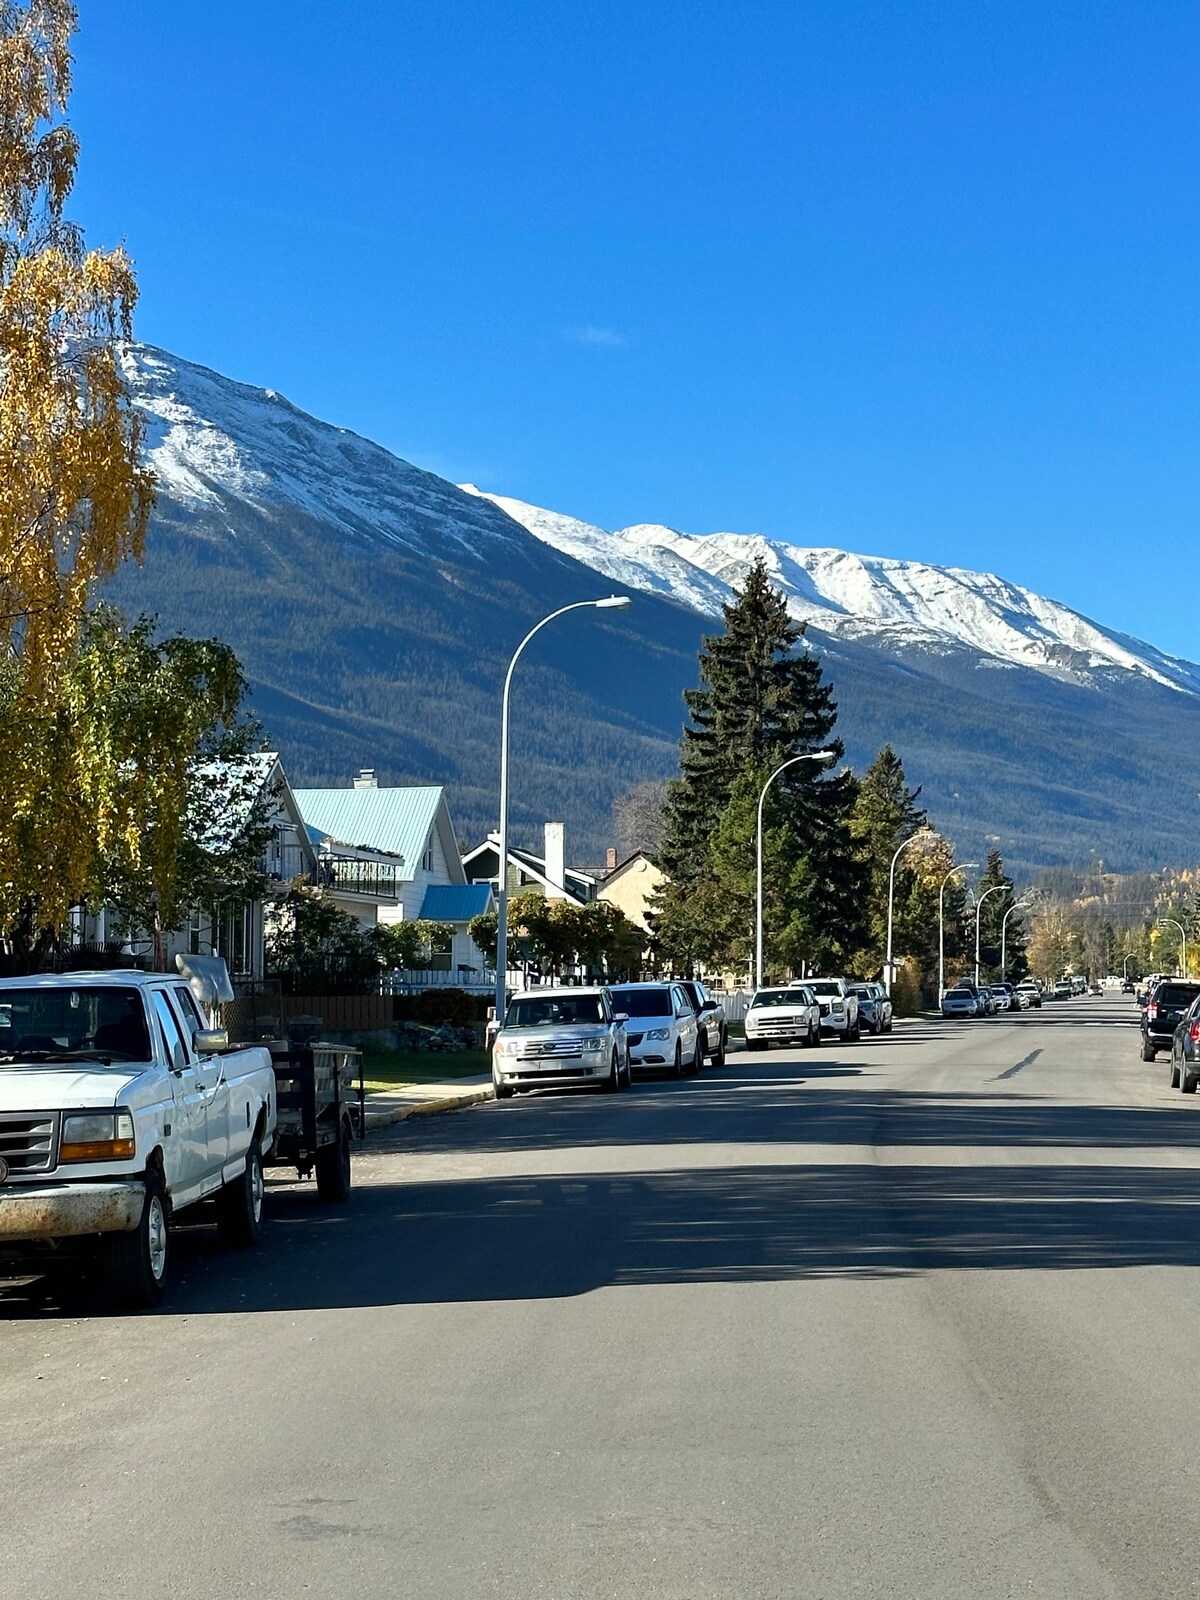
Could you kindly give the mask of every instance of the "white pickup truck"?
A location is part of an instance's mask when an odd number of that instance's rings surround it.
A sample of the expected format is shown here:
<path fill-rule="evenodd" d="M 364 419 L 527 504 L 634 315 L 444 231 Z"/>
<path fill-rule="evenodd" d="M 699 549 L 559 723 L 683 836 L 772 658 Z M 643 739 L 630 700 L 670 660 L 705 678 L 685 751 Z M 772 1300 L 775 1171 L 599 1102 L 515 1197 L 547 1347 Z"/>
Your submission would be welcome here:
<path fill-rule="evenodd" d="M 169 1223 L 174 1216 L 202 1201 L 213 1201 L 222 1236 L 232 1244 L 257 1241 L 262 1225 L 264 1148 L 273 1142 L 277 1113 L 275 1076 L 268 1050 L 255 1046 L 230 1050 L 225 1032 L 210 1028 L 185 979 L 130 970 L 0 979 L 0 1266 L 38 1272 L 49 1263 L 89 1266 L 98 1259 L 112 1291 L 127 1304 L 153 1305 L 166 1290 L 169 1264 Z"/>

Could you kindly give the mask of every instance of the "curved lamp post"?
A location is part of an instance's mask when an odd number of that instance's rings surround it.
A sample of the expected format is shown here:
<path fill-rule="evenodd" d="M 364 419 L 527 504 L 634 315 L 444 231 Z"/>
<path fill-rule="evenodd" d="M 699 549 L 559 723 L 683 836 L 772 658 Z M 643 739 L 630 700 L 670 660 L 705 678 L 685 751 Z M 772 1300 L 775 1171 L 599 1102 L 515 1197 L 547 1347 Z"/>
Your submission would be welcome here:
<path fill-rule="evenodd" d="M 1016 902 L 1006 910 L 1002 919 L 1001 966 L 1001 982 L 1006 981 L 1006 934 L 1008 918 L 1018 909 L 1028 909 L 1033 902 L 1026 900 Z"/>
<path fill-rule="evenodd" d="M 957 873 L 979 865 L 978 861 L 963 862 L 950 869 L 943 879 L 939 891 L 939 1005 L 945 993 L 944 976 L 944 891 L 951 878 Z"/>
<path fill-rule="evenodd" d="M 614 595 L 598 600 L 572 603 L 549 614 L 536 624 L 521 641 L 511 659 L 504 681 L 502 707 L 499 823 L 498 899 L 495 1006 L 496 1020 L 502 1024 L 506 1012 L 507 990 L 507 879 L 509 756 L 509 712 L 511 683 L 514 669 L 524 649 L 544 626 L 568 612 L 578 609 L 626 609 L 632 604 L 630 597 Z"/>
<path fill-rule="evenodd" d="M 754 988 L 761 988 L 763 983 L 764 914 L 763 909 L 763 808 L 767 792 L 777 777 L 788 768 L 800 762 L 811 760 L 821 762 L 828 762 L 836 759 L 836 753 L 833 749 L 801 754 L 788 759 L 778 766 L 766 780 L 760 793 L 757 810 L 756 854 L 756 954 L 754 978 Z"/>
<path fill-rule="evenodd" d="M 983 904 L 990 895 L 994 893 L 1008 890 L 1011 886 L 1001 883 L 992 886 L 976 899 L 975 979 L 975 987 L 979 988 L 980 980 L 980 917 Z"/>
<path fill-rule="evenodd" d="M 895 875 L 898 860 L 903 851 L 916 841 L 929 842 L 940 837 L 934 830 L 925 827 L 902 842 L 895 852 L 890 865 L 889 881 L 887 936 L 886 957 L 884 971 L 884 986 L 889 998 L 891 994 L 893 971 L 893 911 Z"/>
<path fill-rule="evenodd" d="M 1186 931 L 1180 922 L 1172 918 L 1158 918 L 1159 925 L 1169 925 L 1175 927 L 1179 932 L 1181 940 L 1182 970 L 1182 975 L 1185 979 L 1188 975 L 1187 956 L 1187 940 Z"/>

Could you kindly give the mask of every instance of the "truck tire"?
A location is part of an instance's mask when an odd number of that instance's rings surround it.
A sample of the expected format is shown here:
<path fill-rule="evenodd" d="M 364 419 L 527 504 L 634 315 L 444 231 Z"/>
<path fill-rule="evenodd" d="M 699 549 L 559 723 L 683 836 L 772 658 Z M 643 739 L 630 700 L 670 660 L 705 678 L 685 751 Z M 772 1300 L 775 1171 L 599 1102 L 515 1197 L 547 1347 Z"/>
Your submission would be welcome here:
<path fill-rule="evenodd" d="M 1195 1094 L 1197 1089 L 1197 1078 L 1188 1072 L 1186 1062 L 1181 1061 L 1180 1070 L 1180 1090 L 1186 1094 Z"/>
<path fill-rule="evenodd" d="M 514 1094 L 514 1089 L 512 1085 L 506 1085 L 498 1080 L 493 1075 L 493 1089 L 495 1100 L 507 1100 L 512 1098 Z"/>
<path fill-rule="evenodd" d="M 858 1042 L 861 1038 L 861 1028 L 857 1021 L 854 1026 L 847 1030 L 847 1040 L 853 1042 Z"/>
<path fill-rule="evenodd" d="M 261 1145 L 257 1138 L 251 1144 L 242 1173 L 232 1182 L 225 1185 L 217 1199 L 218 1229 L 222 1243 L 230 1247 L 245 1248 L 258 1243 L 262 1236 L 264 1193 L 263 1168 Z"/>
<path fill-rule="evenodd" d="M 167 1286 L 169 1266 L 169 1236 L 166 1199 L 161 1175 L 152 1167 L 145 1174 L 145 1199 L 138 1225 L 134 1231 L 109 1235 L 104 1242 L 104 1274 L 114 1298 L 121 1304 L 131 1308 L 150 1308 L 161 1302 Z"/>
<path fill-rule="evenodd" d="M 720 1069 L 726 1065 L 727 1055 L 727 1035 L 723 1028 L 720 1034 L 718 1049 L 711 1059 L 711 1064 L 716 1068 Z"/>
<path fill-rule="evenodd" d="M 1153 1062 L 1156 1057 L 1156 1052 L 1152 1044 L 1148 1040 L 1143 1040 L 1141 1054 L 1141 1058 L 1143 1062 Z"/>
<path fill-rule="evenodd" d="M 337 1139 L 317 1151 L 315 1161 L 316 1180 L 319 1199 L 324 1203 L 343 1203 L 348 1199 L 351 1189 L 350 1133 L 348 1123 L 343 1119 L 339 1124 Z"/>

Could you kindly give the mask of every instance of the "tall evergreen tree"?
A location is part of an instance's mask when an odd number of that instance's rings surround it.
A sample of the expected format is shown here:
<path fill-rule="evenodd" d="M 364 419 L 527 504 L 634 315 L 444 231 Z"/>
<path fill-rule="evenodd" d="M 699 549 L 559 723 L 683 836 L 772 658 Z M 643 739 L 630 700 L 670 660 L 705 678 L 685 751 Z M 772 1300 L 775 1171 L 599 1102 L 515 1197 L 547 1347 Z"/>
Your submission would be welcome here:
<path fill-rule="evenodd" d="M 784 760 L 820 749 L 843 750 L 834 736 L 837 708 L 816 656 L 801 646 L 803 629 L 790 618 L 784 597 L 773 589 L 761 558 L 723 609 L 725 632 L 704 639 L 699 659 L 701 686 L 685 695 L 689 720 L 683 731 L 679 777 L 669 789 L 659 862 L 670 880 L 661 897 L 657 928 L 663 951 L 677 963 L 747 959 L 753 941 L 756 807 L 763 783 Z M 849 837 L 848 816 L 857 787 L 851 773 L 832 775 L 815 763 L 801 762 L 775 780 L 764 809 L 764 880 L 770 879 L 768 925 L 777 957 L 787 962 L 830 960 L 849 951 L 857 937 L 861 884 Z"/>
<path fill-rule="evenodd" d="M 883 746 L 862 779 L 850 820 L 850 829 L 866 880 L 865 923 L 866 944 L 858 962 L 860 970 L 874 974 L 885 959 L 891 861 L 899 846 L 926 825 L 927 815 L 917 804 L 920 791 L 909 790 L 902 761 L 890 745 Z M 917 862 L 913 859 L 917 845 L 897 865 L 895 908 L 908 909 L 916 879 Z M 894 942 L 897 952 L 916 953 L 907 927 Z"/>
<path fill-rule="evenodd" d="M 990 894 L 983 905 L 979 920 L 980 938 L 981 976 L 987 981 L 999 981 L 1003 978 L 1016 983 L 1028 973 L 1027 936 L 1021 913 L 1016 911 L 1008 920 L 1007 932 L 1003 939 L 1005 954 L 1005 971 L 1000 970 L 1003 918 L 1014 902 L 1014 881 L 1003 869 L 1002 855 L 999 849 L 991 849 L 976 891 L 978 896 L 993 888 L 1002 888 L 1007 891 Z"/>

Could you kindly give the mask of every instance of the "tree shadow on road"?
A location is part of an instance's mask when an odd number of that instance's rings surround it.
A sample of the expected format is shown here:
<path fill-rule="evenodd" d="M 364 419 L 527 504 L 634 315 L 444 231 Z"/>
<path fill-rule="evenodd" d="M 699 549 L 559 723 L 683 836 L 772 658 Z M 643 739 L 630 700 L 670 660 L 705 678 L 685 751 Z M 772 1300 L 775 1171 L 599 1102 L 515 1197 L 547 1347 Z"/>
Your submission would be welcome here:
<path fill-rule="evenodd" d="M 274 1197 L 266 1245 L 244 1256 L 223 1252 L 209 1229 L 183 1231 L 176 1242 L 177 1285 L 166 1310 L 185 1315 L 497 1300 L 553 1299 L 611 1286 L 876 1278 L 941 1270 L 1038 1270 L 1200 1265 L 1200 1173 L 1190 1169 L 1080 1166 L 879 1166 L 874 1164 L 696 1169 L 659 1173 L 470 1179 L 361 1187 L 346 1208 L 322 1208 L 307 1188 Z"/>

